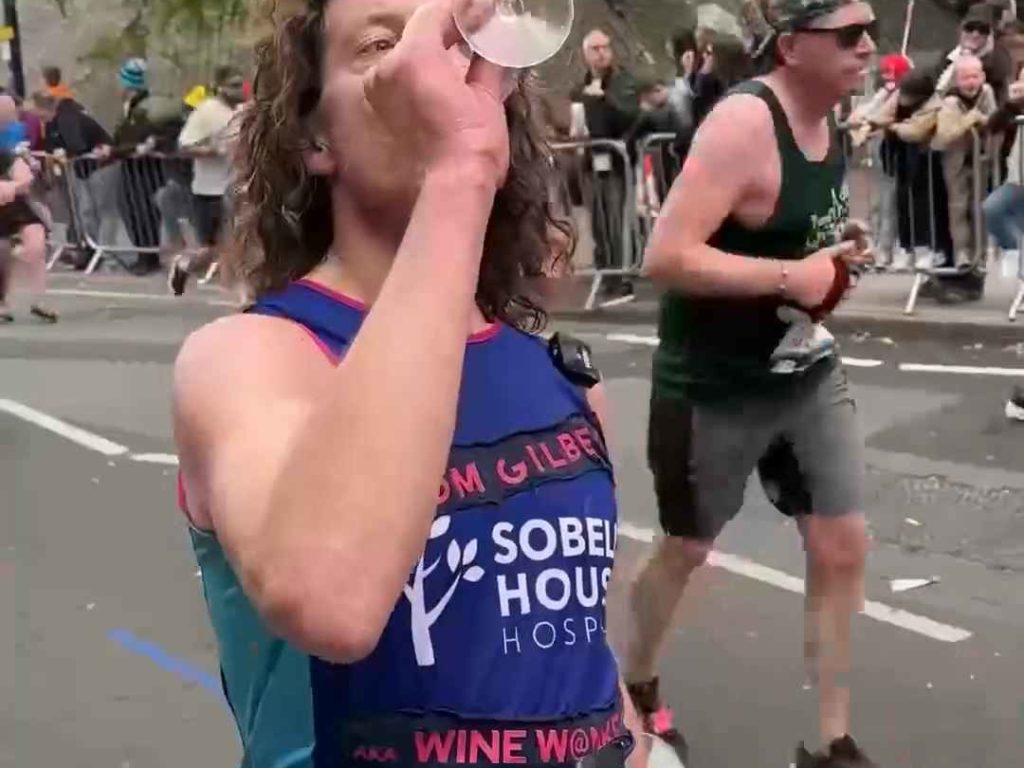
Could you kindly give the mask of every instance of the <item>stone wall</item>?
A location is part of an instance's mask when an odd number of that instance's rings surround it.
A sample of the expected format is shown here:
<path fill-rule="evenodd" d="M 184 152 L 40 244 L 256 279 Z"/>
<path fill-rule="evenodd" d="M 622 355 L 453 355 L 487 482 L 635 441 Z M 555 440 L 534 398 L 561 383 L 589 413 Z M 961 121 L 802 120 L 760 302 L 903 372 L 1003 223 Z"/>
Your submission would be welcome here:
<path fill-rule="evenodd" d="M 66 82 L 72 87 L 80 101 L 108 126 L 116 122 L 120 107 L 120 96 L 116 78 L 117 63 L 121 56 L 117 48 L 125 48 L 123 30 L 132 20 L 132 11 L 123 0 L 67 0 L 67 18 L 62 17 L 54 0 L 18 0 L 27 86 L 30 92 L 42 86 L 40 67 L 48 63 L 63 68 Z M 160 30 L 158 34 L 151 34 L 147 45 L 151 89 L 156 93 L 169 96 L 182 95 L 191 85 L 207 80 L 220 54 L 209 46 L 198 46 L 195 51 L 188 49 L 192 42 L 174 37 L 168 30 Z M 94 56 L 103 47 L 104 38 L 111 42 L 107 56 Z M 177 51 L 178 64 L 163 53 Z"/>
<path fill-rule="evenodd" d="M 99 61 L 87 61 L 86 57 L 102 37 L 119 32 L 130 19 L 122 3 L 117 0 L 71 0 L 67 19 L 62 18 L 53 0 L 22 0 L 19 4 L 19 13 L 22 30 L 22 42 L 27 88 L 30 92 L 42 86 L 40 67 L 47 63 L 62 67 L 67 81 L 82 101 L 98 115 L 107 118 L 113 118 L 118 107 L 118 96 L 112 66 Z"/>

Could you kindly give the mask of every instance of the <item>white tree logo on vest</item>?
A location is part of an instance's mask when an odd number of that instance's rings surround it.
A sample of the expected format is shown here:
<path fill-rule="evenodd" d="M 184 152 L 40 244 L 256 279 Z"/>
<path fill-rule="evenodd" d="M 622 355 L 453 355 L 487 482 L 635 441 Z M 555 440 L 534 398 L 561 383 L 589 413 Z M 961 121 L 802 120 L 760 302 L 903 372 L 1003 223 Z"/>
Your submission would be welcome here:
<path fill-rule="evenodd" d="M 503 521 L 494 524 L 490 535 L 495 546 L 494 573 L 498 613 L 503 621 L 502 652 L 506 655 L 522 653 L 525 646 L 547 651 L 557 645 L 569 646 L 596 641 L 604 636 L 603 608 L 614 556 L 617 527 L 613 521 L 595 517 L 561 517 L 556 520 L 532 519 L 519 524 Z M 417 664 L 421 667 L 434 667 L 436 660 L 431 631 L 451 602 L 461 584 L 481 582 L 486 570 L 476 563 L 480 545 L 475 538 L 462 545 L 452 537 L 445 549 L 444 559 L 440 555 L 427 565 L 425 553 L 416 566 L 410 583 L 402 589 L 411 607 L 411 633 Z M 442 558 L 454 577 L 446 591 L 432 608 L 426 604 L 426 580 L 442 566 Z M 451 528 L 451 516 L 436 518 L 430 532 L 430 542 L 446 536 Z M 521 558 L 530 563 L 560 562 L 560 567 L 547 568 L 533 575 L 515 569 Z M 530 623 L 521 621 L 539 611 L 547 614 Z M 570 562 L 585 557 L 589 562 L 569 566 Z M 567 608 L 574 613 L 560 616 Z"/>
<path fill-rule="evenodd" d="M 403 591 L 411 606 L 411 630 L 417 664 L 422 667 L 429 667 L 435 664 L 434 650 L 430 631 L 448 605 L 462 581 L 477 582 L 484 576 L 484 569 L 474 564 L 478 549 L 477 539 L 470 540 L 463 550 L 454 538 L 447 548 L 447 567 L 456 577 L 447 591 L 434 607 L 426 608 L 424 582 L 439 566 L 441 558 L 437 558 L 427 567 L 424 562 L 425 554 L 419 561 L 414 572 L 412 584 L 404 586 Z M 436 518 L 430 530 L 429 540 L 434 540 L 448 533 L 451 522 L 450 516 Z"/>

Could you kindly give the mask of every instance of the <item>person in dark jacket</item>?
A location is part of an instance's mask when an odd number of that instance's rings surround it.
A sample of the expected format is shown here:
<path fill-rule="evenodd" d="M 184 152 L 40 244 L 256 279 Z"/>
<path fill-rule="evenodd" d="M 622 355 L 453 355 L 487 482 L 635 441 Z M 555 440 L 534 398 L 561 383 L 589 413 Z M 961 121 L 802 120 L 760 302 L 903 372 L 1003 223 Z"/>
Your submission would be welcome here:
<path fill-rule="evenodd" d="M 77 102 L 71 99 L 58 99 L 44 92 L 38 92 L 32 96 L 34 107 L 44 124 L 42 147 L 44 151 L 52 154 L 62 152 L 70 158 L 76 158 L 110 146 L 113 140 L 108 132 Z"/>
<path fill-rule="evenodd" d="M 45 91 L 38 91 L 32 96 L 35 113 L 44 121 L 42 151 L 72 161 L 91 156 L 104 157 L 109 155 L 112 138 L 103 126 L 78 102 L 70 98 L 58 98 Z M 61 220 L 69 222 L 68 240 L 78 245 L 73 254 L 68 254 L 71 263 L 77 270 L 84 270 L 90 263 L 94 251 L 86 243 L 84 232 L 96 236 L 100 225 L 102 198 L 95 193 L 107 187 L 101 177 L 92 178 L 101 166 L 94 161 L 71 162 L 68 172 L 77 180 L 74 184 L 62 185 L 60 196 L 53 198 Z"/>
<path fill-rule="evenodd" d="M 691 78 L 693 125 L 689 131 L 681 133 L 675 149 L 681 158 L 686 156 L 697 129 L 714 107 L 729 90 L 739 83 L 752 77 L 754 73 L 753 61 L 743 41 L 729 35 L 720 35 L 701 52 L 701 65 Z"/>
<path fill-rule="evenodd" d="M 573 94 L 573 101 L 584 105 L 587 131 L 591 139 L 626 140 L 639 114 L 639 97 L 637 83 L 631 74 L 616 64 L 610 36 L 600 30 L 593 30 L 584 39 L 583 50 L 588 69 L 582 84 Z M 626 174 L 623 159 L 607 151 L 594 151 L 591 158 L 593 184 L 592 223 L 594 239 L 594 262 L 597 269 L 629 268 L 623 246 L 623 231 L 625 226 Z M 628 299 L 634 295 L 631 284 L 622 278 L 612 277 L 603 282 L 607 299 Z"/>
<path fill-rule="evenodd" d="M 121 164 L 121 186 L 118 205 L 132 243 L 141 250 L 131 272 L 143 276 L 160 269 L 160 212 L 155 201 L 156 194 L 166 183 L 166 173 L 162 160 L 145 157 L 151 152 L 172 152 L 176 147 L 177 134 L 180 129 L 180 109 L 177 104 L 152 96 L 148 87 L 147 64 L 142 59 L 134 58 L 126 61 L 119 70 L 118 78 L 124 94 L 123 118 L 114 131 L 114 156 L 127 160 Z"/>
<path fill-rule="evenodd" d="M 963 55 L 973 55 L 981 59 L 987 82 L 992 88 L 999 104 L 1003 104 L 1007 96 L 1007 88 L 1014 76 L 1012 59 L 1010 53 L 996 38 L 996 13 L 992 6 L 984 2 L 970 7 L 961 21 L 959 45 L 940 61 L 933 74 L 937 82 L 936 89 L 943 96 L 953 87 L 953 75 L 955 62 Z"/>
<path fill-rule="evenodd" d="M 930 151 L 929 144 L 933 138 L 942 101 L 935 91 L 935 79 L 926 70 L 913 70 L 900 83 L 894 114 L 882 120 L 885 133 L 881 149 L 883 172 L 896 179 L 897 197 L 897 228 L 900 247 L 934 267 L 936 256 L 944 263 L 952 262 L 953 250 L 949 222 L 948 194 L 939 154 Z M 938 283 L 932 281 L 928 293 L 935 295 Z"/>
<path fill-rule="evenodd" d="M 646 175 L 649 169 L 652 176 L 650 192 L 653 198 L 651 202 L 663 200 L 680 169 L 678 160 L 672 143 L 662 143 L 658 149 L 652 148 L 645 158 L 640 156 L 640 143 L 650 136 L 672 134 L 677 136 L 688 129 L 688 125 L 680 115 L 671 101 L 670 90 L 664 83 L 654 80 L 642 81 L 638 89 L 640 97 L 640 114 L 627 136 L 626 142 L 635 166 L 638 159 L 641 163 L 638 169 L 646 189 L 648 183 Z"/>

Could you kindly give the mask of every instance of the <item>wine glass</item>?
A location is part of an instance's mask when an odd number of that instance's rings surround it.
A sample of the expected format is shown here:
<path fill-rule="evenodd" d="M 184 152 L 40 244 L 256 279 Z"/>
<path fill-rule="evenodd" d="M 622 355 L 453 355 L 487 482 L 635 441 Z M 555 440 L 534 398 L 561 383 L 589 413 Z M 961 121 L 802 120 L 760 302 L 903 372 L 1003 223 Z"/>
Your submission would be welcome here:
<path fill-rule="evenodd" d="M 627 764 L 627 768 L 686 768 L 673 747 L 659 737 L 644 732 L 637 739 L 637 746 Z"/>
<path fill-rule="evenodd" d="M 575 12 L 573 0 L 456 0 L 455 19 L 460 32 L 474 53 L 495 64 L 512 69 L 523 69 L 535 66 L 555 56 L 568 38 L 571 31 Z"/>

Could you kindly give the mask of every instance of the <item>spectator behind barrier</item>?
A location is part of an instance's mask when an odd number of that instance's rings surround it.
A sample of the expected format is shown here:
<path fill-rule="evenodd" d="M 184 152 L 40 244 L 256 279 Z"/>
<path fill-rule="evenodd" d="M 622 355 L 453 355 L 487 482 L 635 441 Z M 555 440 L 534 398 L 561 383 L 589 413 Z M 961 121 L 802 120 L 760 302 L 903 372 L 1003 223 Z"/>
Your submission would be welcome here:
<path fill-rule="evenodd" d="M 973 55 L 961 55 L 956 62 L 951 93 L 945 97 L 937 118 L 936 130 L 932 145 L 933 149 L 943 153 L 942 162 L 948 197 L 949 215 L 956 267 L 966 273 L 977 267 L 982 255 L 982 244 L 974 241 L 972 224 L 973 210 L 974 163 L 982 161 L 975 153 L 972 131 L 984 129 L 990 116 L 996 111 L 996 100 L 991 88 L 986 82 L 982 61 Z M 977 299 L 976 291 L 971 291 L 970 295 Z"/>
<path fill-rule="evenodd" d="M 194 175 L 192 159 L 185 157 L 165 159 L 166 183 L 154 196 L 154 201 L 160 213 L 161 221 L 161 252 L 169 257 L 173 256 L 185 250 L 189 244 L 182 222 L 192 224 L 194 217 L 193 195 L 191 189 Z M 199 105 L 209 97 L 205 85 L 196 85 L 185 94 L 179 107 L 178 134 L 183 128 L 188 118 Z"/>
<path fill-rule="evenodd" d="M 742 40 L 726 35 L 720 35 L 706 46 L 699 56 L 700 68 L 691 74 L 690 89 L 692 96 L 692 109 L 694 121 L 690 129 L 679 132 L 675 150 L 681 160 L 685 158 L 698 128 L 717 103 L 731 88 L 754 74 L 753 62 Z"/>
<path fill-rule="evenodd" d="M 668 133 L 677 134 L 684 129 L 681 117 L 671 103 L 669 89 L 664 83 L 656 80 L 640 81 L 638 89 L 640 113 L 626 137 L 627 144 L 633 152 L 636 148 L 637 143 L 653 133 Z"/>
<path fill-rule="evenodd" d="M 201 103 L 189 116 L 179 137 L 179 148 L 194 159 L 194 175 L 192 187 L 196 229 L 202 252 L 197 260 L 193 261 L 186 255 L 175 260 L 171 276 L 171 286 L 174 293 L 180 295 L 184 292 L 189 275 L 199 271 L 206 272 L 215 257 L 215 250 L 227 220 L 226 198 L 233 176 L 231 157 L 237 129 L 233 122 L 243 98 L 243 75 L 235 67 L 220 67 L 216 70 L 214 95 Z"/>
<path fill-rule="evenodd" d="M 611 41 L 607 34 L 600 30 L 594 30 L 587 35 L 584 42 L 584 55 L 587 65 L 587 71 L 582 84 L 574 93 L 574 100 L 584 104 L 589 135 L 596 139 L 622 139 L 631 128 L 639 112 L 639 98 L 636 81 L 630 73 L 617 65 Z"/>
<path fill-rule="evenodd" d="M 879 78 L 875 92 L 871 98 L 860 104 L 851 112 L 848 121 L 854 145 L 858 146 L 886 120 L 886 116 L 891 116 L 895 106 L 894 98 L 900 83 L 913 68 L 913 62 L 908 58 L 900 54 L 890 53 L 879 58 L 878 73 Z"/>
<path fill-rule="evenodd" d="M 740 9 L 740 23 L 744 48 L 752 60 L 759 54 L 763 45 L 772 35 L 770 26 L 767 22 L 761 9 L 759 0 L 744 0 Z"/>
<path fill-rule="evenodd" d="M 639 114 L 639 100 L 636 81 L 630 73 L 616 64 L 610 37 L 601 30 L 594 29 L 584 38 L 583 51 L 588 70 L 581 86 L 573 92 L 573 101 L 583 104 L 587 131 L 592 139 L 626 140 Z M 591 153 L 591 173 L 593 184 L 592 224 L 594 239 L 594 261 L 596 269 L 621 269 L 629 266 L 624 248 L 626 185 L 626 169 L 621 158 L 609 151 L 596 150 Z M 606 299 L 628 299 L 633 296 L 632 285 L 621 276 L 609 276 L 602 284 Z"/>
<path fill-rule="evenodd" d="M 1009 263 L 1014 264 L 1019 262 L 1021 240 L 1024 235 L 1024 182 L 1021 165 L 1024 160 L 1022 144 L 1022 132 L 1018 132 L 1012 146 L 1007 165 L 1007 182 L 992 192 L 984 202 L 984 212 L 987 229 L 1001 249 L 1007 253 Z"/>
<path fill-rule="evenodd" d="M 692 127 L 694 123 L 692 103 L 693 96 L 691 80 L 697 66 L 697 43 L 694 29 L 684 29 L 676 32 L 670 42 L 672 53 L 676 68 L 676 76 L 669 92 L 669 101 L 678 116 L 681 126 L 685 129 Z"/>
<path fill-rule="evenodd" d="M 1016 137 L 1015 119 L 1024 112 L 1024 90 L 1020 82 L 1020 75 L 1024 67 L 1024 22 L 1013 20 L 1003 25 L 997 43 L 1007 51 L 1011 62 L 1012 80 L 1008 88 L 1006 98 L 989 121 L 988 130 L 994 136 L 1002 136 L 1000 151 L 1004 163 L 1001 169 L 1001 177 L 1005 177 L 1005 163 Z M 1024 10 L 1024 2 L 1020 7 Z"/>
<path fill-rule="evenodd" d="M 74 95 L 70 88 L 63 81 L 63 74 L 60 68 L 52 65 L 46 65 L 41 68 L 41 72 L 43 81 L 43 91 L 59 102 L 64 99 L 70 99 L 74 100 Z"/>
<path fill-rule="evenodd" d="M 40 91 L 33 95 L 33 108 L 44 124 L 43 151 L 56 156 L 76 160 L 88 155 L 108 156 L 112 139 L 105 129 L 77 102 L 69 98 L 57 99 L 46 92 Z M 72 177 L 78 182 L 66 189 L 68 196 L 65 203 L 71 211 L 77 209 L 77 216 L 70 216 L 68 235 L 73 242 L 84 243 L 86 234 L 96 238 L 103 214 L 101 209 L 108 200 L 107 192 L 113 189 L 108 173 L 94 177 L 99 168 L 96 162 L 75 162 L 71 167 Z M 71 262 L 76 269 L 84 270 L 91 260 L 92 250 L 84 246 L 71 255 Z"/>
<path fill-rule="evenodd" d="M 1005 100 L 1007 87 L 1014 77 L 1012 60 L 1008 51 L 1001 45 L 997 45 L 995 35 L 995 12 L 991 6 L 981 3 L 969 8 L 961 23 L 959 44 L 939 64 L 936 70 L 937 90 L 944 95 L 953 85 L 954 66 L 958 58 L 964 55 L 974 55 L 981 59 L 985 73 L 986 81 L 992 88 L 999 104 Z"/>
<path fill-rule="evenodd" d="M 943 99 L 935 93 L 935 81 L 932 74 L 923 70 L 914 70 L 907 74 L 901 82 L 895 99 L 890 99 L 877 119 L 877 125 L 885 130 L 881 151 L 884 170 L 896 179 L 897 195 L 897 223 L 900 247 L 922 265 L 932 266 L 938 253 L 944 260 L 952 256 L 952 246 L 949 230 L 947 193 L 939 156 L 931 151 L 928 146 L 934 136 Z"/>
<path fill-rule="evenodd" d="M 879 63 L 879 82 L 875 93 L 871 99 L 857 107 L 849 116 L 850 135 L 853 146 L 861 146 L 871 135 L 877 138 L 871 145 L 872 156 L 880 170 L 877 193 L 871 197 L 870 223 L 876 239 L 876 264 L 881 270 L 894 265 L 895 256 L 897 215 L 897 186 L 892 163 L 886 163 L 882 156 L 883 142 L 878 132 L 879 128 L 893 121 L 898 99 L 897 91 L 901 82 L 912 69 L 912 62 L 906 57 L 899 54 L 888 54 L 881 57 Z"/>
<path fill-rule="evenodd" d="M 44 128 L 43 121 L 35 111 L 26 105 L 19 96 L 11 94 L 16 104 L 18 120 L 24 126 L 25 134 L 24 142 L 29 152 L 38 152 L 43 150 Z"/>
<path fill-rule="evenodd" d="M 69 98 L 57 99 L 45 92 L 38 92 L 33 95 L 33 108 L 44 124 L 43 150 L 52 154 L 64 153 L 68 158 L 76 158 L 110 146 L 112 139 L 104 128 L 77 102 Z M 84 167 L 79 175 L 83 178 L 89 174 Z"/>
<path fill-rule="evenodd" d="M 123 63 L 118 73 L 124 101 L 123 118 L 114 131 L 114 150 L 118 158 L 133 158 L 131 162 L 122 163 L 118 207 L 132 243 L 141 250 L 131 270 L 134 274 L 145 275 L 160 269 L 159 247 L 161 230 L 160 213 L 155 201 L 156 193 L 166 184 L 166 169 L 159 160 L 143 157 L 151 151 L 168 153 L 175 151 L 177 138 L 181 125 L 181 110 L 178 101 L 154 96 L 149 92 L 147 63 L 142 59 L 132 58 Z"/>
<path fill-rule="evenodd" d="M 626 138 L 634 164 L 638 157 L 641 162 L 637 179 L 638 203 L 655 206 L 663 199 L 679 170 L 670 145 L 663 144 L 659 151 L 660 172 L 655 172 L 652 156 L 640 157 L 639 143 L 652 134 L 670 134 L 677 135 L 685 129 L 678 114 L 670 102 L 669 90 L 664 83 L 654 80 L 641 82 L 638 90 L 640 97 L 640 115 Z"/>
<path fill-rule="evenodd" d="M 735 85 L 753 76 L 753 64 L 741 39 L 721 34 L 703 50 L 701 68 L 694 74 L 693 81 L 695 126 L 699 126 L 722 97 Z"/>

